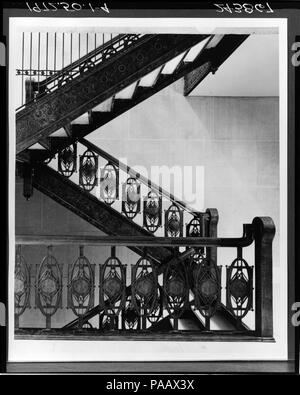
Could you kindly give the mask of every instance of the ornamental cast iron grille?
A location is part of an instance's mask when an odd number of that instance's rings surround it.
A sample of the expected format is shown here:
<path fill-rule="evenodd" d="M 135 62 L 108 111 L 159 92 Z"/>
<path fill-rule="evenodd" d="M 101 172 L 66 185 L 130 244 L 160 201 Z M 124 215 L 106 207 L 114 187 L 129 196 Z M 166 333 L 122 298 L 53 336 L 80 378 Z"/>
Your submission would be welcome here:
<path fill-rule="evenodd" d="M 28 308 L 30 308 L 30 271 L 25 259 L 22 254 L 21 245 L 18 245 L 16 251 L 15 265 L 14 278 L 14 297 L 15 319 L 15 325 L 18 329 L 19 325 L 19 318 L 24 312 Z"/>
<path fill-rule="evenodd" d="M 245 259 L 242 258 L 242 250 L 238 248 L 238 257 L 234 260 L 230 266 L 226 268 L 227 275 L 226 288 L 226 296 L 227 306 L 237 318 L 241 319 L 246 316 L 249 310 L 251 310 L 253 306 L 253 267 L 249 266 Z"/>
<path fill-rule="evenodd" d="M 189 287 L 187 275 L 185 265 L 175 259 L 167 264 L 166 269 L 164 273 L 163 284 L 164 300 L 164 304 L 171 318 L 174 318 L 174 324 L 183 313 L 187 307 L 189 300 Z M 176 255 L 178 255 L 178 251 L 176 251 Z M 175 325 L 175 329 L 177 329 Z"/>
<path fill-rule="evenodd" d="M 43 314 L 47 316 L 46 329 L 32 326 L 32 314 L 26 314 L 22 317 L 23 329 L 16 325 L 15 336 L 19 339 L 42 336 L 47 339 L 67 338 L 84 336 L 84 329 L 88 329 L 87 336 L 100 336 L 97 340 L 129 340 L 132 333 L 132 339 L 166 340 L 233 341 L 273 341 L 272 264 L 272 243 L 275 233 L 275 225 L 270 217 L 255 217 L 251 224 L 244 224 L 242 237 L 227 238 L 213 237 L 189 237 L 181 238 L 144 236 L 133 238 L 129 236 L 84 236 L 80 241 L 82 245 L 100 246 L 112 246 L 110 256 L 99 268 L 99 304 L 92 308 L 92 303 L 77 317 L 70 322 L 60 322 L 67 314 L 60 314 L 56 321 L 62 327 L 51 329 L 50 318 L 61 305 L 62 271 L 52 253 L 52 246 L 48 247 L 47 255 L 37 267 L 36 274 L 36 306 L 40 297 L 40 308 Z M 222 265 L 217 266 L 213 253 L 195 259 L 194 247 L 204 247 L 208 253 L 212 247 L 224 249 L 237 248 L 237 256 L 225 272 L 226 292 L 222 292 Z M 78 243 L 78 236 L 44 236 L 16 235 L 17 245 L 43 245 L 52 243 L 70 246 Z M 95 271 L 90 268 L 91 286 L 87 285 L 86 275 L 79 275 L 79 267 L 72 275 L 69 264 L 68 276 L 65 280 L 68 287 L 68 297 L 71 288 L 77 298 L 89 290 L 93 291 Z M 134 248 L 134 252 L 140 254 L 141 258 L 131 266 L 130 284 L 126 285 L 126 267 L 116 256 L 116 246 Z M 157 264 L 152 255 L 152 248 L 167 248 L 172 253 L 161 264 Z M 243 257 L 243 250 L 251 246 L 254 248 L 253 261 L 251 268 Z M 190 259 L 194 260 L 193 283 L 189 283 L 187 273 L 189 269 L 188 263 Z M 22 264 L 21 259 L 16 256 L 16 274 Z M 255 306 L 254 315 L 250 314 L 255 293 Z M 242 319 L 246 316 L 252 319 L 249 324 Z M 253 286 L 253 274 L 255 266 L 255 291 Z M 27 275 L 15 276 L 22 281 Z M 101 248 L 98 253 L 104 253 L 106 249 Z M 22 254 L 19 247 L 16 254 Z M 84 256 L 81 247 L 80 258 Z M 17 287 L 23 291 L 23 284 Z M 81 266 L 77 261 L 73 266 Z M 94 326 L 97 317 L 100 321 Z M 95 327 L 91 329 L 88 322 Z M 73 283 L 69 282 L 71 275 Z"/>
<path fill-rule="evenodd" d="M 126 266 L 122 264 L 120 260 L 116 256 L 116 248 L 112 246 L 111 251 L 111 256 L 105 261 L 104 265 L 100 265 L 99 292 L 99 304 L 105 315 L 111 317 L 110 320 L 114 320 L 113 316 L 117 317 L 125 306 L 126 298 Z"/>
<path fill-rule="evenodd" d="M 97 175 L 98 169 L 98 156 L 92 151 L 88 149 L 87 149 L 82 156 L 80 156 L 79 180 L 79 184 L 83 187 L 83 189 L 90 192 L 94 189 L 94 187 L 98 185 L 98 179 Z"/>
<path fill-rule="evenodd" d="M 132 219 L 136 217 L 136 216 L 140 211 L 140 207 L 141 203 L 140 201 L 141 197 L 140 190 L 140 184 L 136 178 L 130 177 L 126 181 L 123 185 L 122 213 L 126 214 L 124 215 L 130 219 Z"/>
<path fill-rule="evenodd" d="M 108 205 L 112 205 L 119 197 L 119 169 L 112 163 L 108 162 L 102 170 L 101 168 L 100 191 L 100 196 Z"/>
<path fill-rule="evenodd" d="M 162 198 L 155 191 L 151 190 L 148 194 L 144 201 L 143 214 L 143 225 L 149 232 L 154 233 L 156 232 L 158 228 L 162 225 Z"/>
<path fill-rule="evenodd" d="M 62 308 L 62 266 L 58 264 L 57 260 L 52 254 L 52 246 L 47 246 L 47 254 L 37 268 L 36 281 L 36 296 L 35 294 L 36 305 L 42 313 L 46 318 L 46 326 L 49 330 L 51 326 L 51 318 L 56 312 L 58 308 Z"/>
<path fill-rule="evenodd" d="M 190 222 L 186 226 L 186 237 L 204 237 L 205 233 L 204 216 L 200 213 L 194 212 L 193 215 L 194 215 Z M 188 264 L 189 268 L 188 273 L 189 283 L 192 290 L 194 286 L 194 271 L 199 263 L 200 264 L 206 255 L 205 248 L 203 247 L 194 247 L 194 252 L 190 259 Z M 185 248 L 188 250 L 188 247 Z"/>
<path fill-rule="evenodd" d="M 183 210 L 180 209 L 177 204 L 173 203 L 168 209 L 169 210 L 165 210 L 165 237 L 182 237 L 183 235 Z"/>
<path fill-rule="evenodd" d="M 77 144 L 72 144 L 58 152 L 58 171 L 63 175 L 68 178 L 72 176 L 77 169 Z"/>
<path fill-rule="evenodd" d="M 146 317 L 150 316 L 157 308 L 158 302 L 158 282 L 157 273 L 155 268 L 151 259 L 147 254 L 147 250 L 144 250 L 144 254 L 131 269 L 131 286 L 132 296 L 131 300 L 134 307 L 139 316 L 145 321 Z"/>
<path fill-rule="evenodd" d="M 218 267 L 212 259 L 204 258 L 202 261 L 197 263 L 194 268 L 193 273 L 193 289 L 195 300 L 195 307 L 199 310 L 203 317 L 207 318 L 211 318 L 219 307 L 221 300 L 221 271 L 222 267 Z"/>
<path fill-rule="evenodd" d="M 94 289 L 95 279 L 94 266 L 90 262 L 84 255 L 84 250 L 83 246 L 79 246 L 79 256 L 75 262 L 68 267 L 68 308 L 71 308 L 74 314 L 79 317 L 79 328 L 83 327 L 82 326 L 82 318 L 94 305 Z"/>

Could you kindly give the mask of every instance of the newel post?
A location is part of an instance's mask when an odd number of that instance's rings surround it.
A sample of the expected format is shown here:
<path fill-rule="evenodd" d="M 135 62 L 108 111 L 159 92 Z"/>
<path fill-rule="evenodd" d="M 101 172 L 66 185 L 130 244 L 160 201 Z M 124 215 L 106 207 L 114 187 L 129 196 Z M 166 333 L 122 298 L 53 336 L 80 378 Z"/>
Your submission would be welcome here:
<path fill-rule="evenodd" d="M 275 233 L 275 225 L 273 221 L 270 217 L 255 217 L 252 223 L 253 227 L 255 244 L 255 324 L 257 336 L 266 337 L 273 337 L 273 296 L 272 287 L 273 283 L 272 274 L 272 244 Z"/>
<path fill-rule="evenodd" d="M 217 230 L 218 223 L 219 219 L 218 210 L 214 208 L 208 208 L 205 212 L 209 214 L 209 221 L 207 225 L 208 225 L 206 233 L 204 236 L 207 237 L 216 238 L 218 233 Z M 217 265 L 217 247 L 211 247 L 207 249 L 208 251 L 209 259 L 213 260 Z"/>

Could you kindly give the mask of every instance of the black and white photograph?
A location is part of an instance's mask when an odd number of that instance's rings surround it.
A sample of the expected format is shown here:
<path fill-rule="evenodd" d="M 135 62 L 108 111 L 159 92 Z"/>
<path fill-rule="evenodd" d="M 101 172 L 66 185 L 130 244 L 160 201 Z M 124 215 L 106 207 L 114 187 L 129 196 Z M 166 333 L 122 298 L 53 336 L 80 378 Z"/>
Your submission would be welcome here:
<path fill-rule="evenodd" d="M 245 13 L 232 18 L 226 4 L 214 5 L 214 17 L 188 16 L 146 17 L 131 10 L 117 16 L 108 3 L 29 3 L 23 17 L 8 18 L 8 226 L 8 361 L 14 372 L 21 366 L 35 366 L 38 371 L 68 370 L 81 363 L 84 372 L 176 372 L 224 371 L 243 372 L 245 363 L 256 363 L 268 372 L 273 370 L 267 364 L 290 361 L 291 353 L 291 293 L 297 279 L 290 279 L 294 263 L 290 258 L 291 226 L 289 220 L 290 126 L 288 20 L 276 15 L 271 3 L 264 3 L 248 12 L 249 5 L 231 8 Z M 282 372 L 292 372 L 292 365 L 286 365 Z M 56 18 L 54 9 L 65 12 Z"/>

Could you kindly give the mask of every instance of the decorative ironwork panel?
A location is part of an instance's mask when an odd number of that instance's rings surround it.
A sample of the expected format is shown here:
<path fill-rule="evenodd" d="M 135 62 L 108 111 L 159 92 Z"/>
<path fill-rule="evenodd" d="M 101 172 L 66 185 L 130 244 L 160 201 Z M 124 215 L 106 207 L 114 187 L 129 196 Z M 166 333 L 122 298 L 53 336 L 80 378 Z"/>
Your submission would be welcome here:
<path fill-rule="evenodd" d="M 72 176 L 77 169 L 77 146 L 76 144 L 72 144 L 58 152 L 58 171 L 66 177 L 68 178 Z"/>
<path fill-rule="evenodd" d="M 112 311 L 117 316 L 125 306 L 126 296 L 126 266 L 122 264 L 120 260 L 116 256 L 114 247 L 112 246 L 111 257 L 107 259 L 104 265 L 100 265 L 99 298 L 99 302 L 100 306 L 105 312 Z"/>
<path fill-rule="evenodd" d="M 28 266 L 21 252 L 21 246 L 18 246 L 16 252 L 15 268 L 14 279 L 14 297 L 15 315 L 19 317 L 23 314 L 26 309 L 30 307 L 30 271 Z"/>
<path fill-rule="evenodd" d="M 114 166 L 113 164 L 108 162 L 105 166 L 101 171 L 100 190 L 100 196 L 105 202 L 106 203 L 110 205 L 114 203 L 119 197 L 119 169 Z"/>
<path fill-rule="evenodd" d="M 127 179 L 127 181 L 123 185 L 122 209 L 122 211 L 126 216 L 127 217 L 131 219 L 135 218 L 136 216 L 140 211 L 140 184 L 137 180 L 136 178 L 131 177 Z"/>
<path fill-rule="evenodd" d="M 84 255 L 84 251 L 82 245 L 79 248 L 80 251 L 79 256 L 73 264 L 69 265 L 68 272 L 68 308 L 71 308 L 76 316 L 81 317 L 94 306 L 94 268 L 89 261 Z"/>
<path fill-rule="evenodd" d="M 237 318 L 241 318 L 245 317 L 248 312 L 253 306 L 253 268 L 249 266 L 247 262 L 241 257 L 236 258 L 228 268 L 227 266 L 226 293 L 227 306 Z"/>
<path fill-rule="evenodd" d="M 41 263 L 37 268 L 36 283 L 36 306 L 41 310 L 42 314 L 49 318 L 54 315 L 58 308 L 62 308 L 62 272 L 61 268 L 56 259 L 52 254 L 52 246 L 47 247 L 47 255 L 43 259 Z"/>
<path fill-rule="evenodd" d="M 205 258 L 194 267 L 193 274 L 193 290 L 195 298 L 195 306 L 200 312 L 204 317 L 209 318 L 213 316 L 220 305 L 221 299 L 221 267 L 218 267 L 213 260 L 209 260 Z"/>
<path fill-rule="evenodd" d="M 169 208 L 169 209 L 165 211 L 165 237 L 182 237 L 183 235 L 183 210 L 179 209 L 179 208 L 174 202 Z"/>
<path fill-rule="evenodd" d="M 150 191 L 147 197 L 144 201 L 143 220 L 143 225 L 146 229 L 152 233 L 155 233 L 157 229 L 161 226 L 162 222 L 162 198 L 156 192 L 152 191 Z"/>
<path fill-rule="evenodd" d="M 80 156 L 79 180 L 79 183 L 85 190 L 90 191 L 94 189 L 94 187 L 98 185 L 98 179 L 97 175 L 98 171 L 98 156 L 92 151 L 88 149 L 87 149 L 82 156 Z"/>
<path fill-rule="evenodd" d="M 191 220 L 186 226 L 186 237 L 204 237 L 205 232 L 204 229 L 204 225 L 203 218 L 200 214 L 194 213 L 194 217 Z M 196 253 L 194 254 L 196 255 L 203 254 L 204 252 L 204 248 L 202 247 L 200 248 L 195 248 Z"/>
<path fill-rule="evenodd" d="M 131 295 L 129 295 L 126 300 L 125 308 L 122 311 L 122 329 L 125 330 L 135 330 L 140 329 L 140 317 L 133 305 L 132 303 L 132 299 Z"/>
<path fill-rule="evenodd" d="M 146 253 L 142 256 L 132 268 L 132 278 L 131 283 L 132 299 L 132 303 L 135 309 L 140 316 L 149 316 L 157 307 L 158 299 L 157 301 L 158 291 L 157 293 L 158 285 L 158 280 L 156 270 L 150 258 Z"/>
<path fill-rule="evenodd" d="M 164 275 L 163 285 L 164 297 L 165 306 L 169 313 L 172 318 L 179 318 L 186 308 L 189 300 L 189 287 L 188 283 L 187 274 L 184 266 L 179 262 L 174 263 L 169 263 L 166 268 Z"/>

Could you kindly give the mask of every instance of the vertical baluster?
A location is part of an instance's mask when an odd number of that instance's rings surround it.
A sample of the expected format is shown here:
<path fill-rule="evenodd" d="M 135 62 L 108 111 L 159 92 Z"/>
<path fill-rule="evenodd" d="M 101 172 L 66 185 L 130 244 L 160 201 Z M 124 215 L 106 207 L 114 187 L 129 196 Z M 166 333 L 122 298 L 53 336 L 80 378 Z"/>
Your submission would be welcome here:
<path fill-rule="evenodd" d="M 32 82 L 32 31 L 30 34 L 30 73 L 29 71 L 30 77 L 30 99 L 28 100 L 32 100 L 34 95 L 33 87 Z"/>
<path fill-rule="evenodd" d="M 40 91 L 40 31 L 38 34 L 38 94 Z"/>
<path fill-rule="evenodd" d="M 65 33 L 63 33 L 62 36 L 62 70 L 64 67 L 64 51 L 65 39 L 64 41 L 65 37 Z"/>
<path fill-rule="evenodd" d="M 57 35 L 55 31 L 54 38 L 54 72 L 56 72 L 56 53 L 57 39 Z"/>
<path fill-rule="evenodd" d="M 25 34 L 23 31 L 22 36 L 22 106 L 24 103 L 24 54 L 25 38 Z"/>
<path fill-rule="evenodd" d="M 72 62 L 72 56 L 73 42 L 73 33 L 71 33 L 70 40 L 70 65 Z"/>
<path fill-rule="evenodd" d="M 78 57 L 80 60 L 80 54 L 81 50 L 80 52 L 81 48 L 81 35 L 82 34 L 78 33 Z"/>
<path fill-rule="evenodd" d="M 47 31 L 46 36 L 46 78 L 48 75 L 48 34 L 49 34 Z"/>
<path fill-rule="evenodd" d="M 209 220 L 207 232 L 206 237 L 211 237 L 216 238 L 217 236 L 217 227 L 219 218 L 218 211 L 219 210 L 210 208 L 205 211 L 209 214 Z M 217 247 L 208 247 L 210 248 L 206 248 L 207 256 L 207 258 L 213 260 L 216 264 L 217 262 Z"/>

